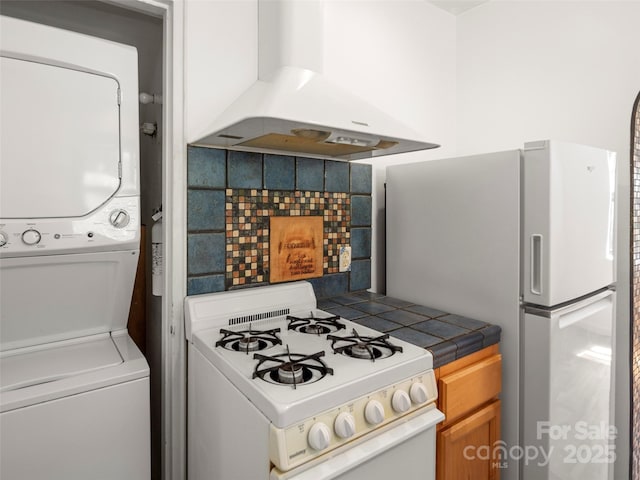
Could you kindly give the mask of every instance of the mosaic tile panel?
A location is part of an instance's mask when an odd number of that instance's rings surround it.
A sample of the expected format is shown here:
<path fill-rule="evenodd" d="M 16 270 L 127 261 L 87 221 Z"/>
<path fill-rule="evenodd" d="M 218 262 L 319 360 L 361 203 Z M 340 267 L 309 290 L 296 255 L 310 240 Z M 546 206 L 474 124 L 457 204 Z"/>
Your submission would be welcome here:
<path fill-rule="evenodd" d="M 285 215 L 323 215 L 323 277 L 309 279 L 318 297 L 341 294 L 356 289 L 369 288 L 371 279 L 371 213 L 372 165 L 291 156 L 241 152 L 190 145 L 187 148 L 187 230 L 187 291 L 189 295 L 222 291 L 238 287 L 269 283 L 269 217 Z M 339 251 L 341 246 L 351 244 L 353 261 L 351 271 L 339 272 Z"/>
<path fill-rule="evenodd" d="M 631 292 L 632 296 L 632 317 L 631 322 L 632 346 L 632 372 L 631 387 L 632 391 L 631 412 L 631 468 L 630 477 L 634 480 L 640 480 L 640 96 L 639 94 L 634 107 L 632 130 L 632 163 L 631 168 L 632 190 L 631 246 L 632 276 Z"/>
<path fill-rule="evenodd" d="M 350 244 L 350 198 L 348 193 L 340 192 L 286 191 L 261 189 L 227 189 L 225 213 L 226 221 L 226 288 L 257 283 L 269 282 L 269 220 L 271 216 L 324 216 L 324 251 L 323 260 L 324 274 L 330 274 L 339 272 L 339 250 L 341 246 Z"/>

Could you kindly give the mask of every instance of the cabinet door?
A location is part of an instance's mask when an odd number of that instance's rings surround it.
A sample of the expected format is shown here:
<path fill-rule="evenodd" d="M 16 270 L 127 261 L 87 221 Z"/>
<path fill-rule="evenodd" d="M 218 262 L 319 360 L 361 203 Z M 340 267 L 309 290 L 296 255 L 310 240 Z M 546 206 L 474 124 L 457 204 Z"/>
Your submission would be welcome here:
<path fill-rule="evenodd" d="M 437 433 L 437 449 L 436 476 L 437 480 L 498 480 L 500 463 L 499 452 L 496 448 L 500 430 L 500 401 L 496 400 L 483 408 L 454 424 Z"/>
<path fill-rule="evenodd" d="M 501 390 L 501 374 L 502 368 L 501 355 L 497 354 L 440 378 L 438 385 L 440 410 L 445 414 L 446 419 L 443 425 L 445 427 L 455 422 L 460 418 L 497 397 Z"/>

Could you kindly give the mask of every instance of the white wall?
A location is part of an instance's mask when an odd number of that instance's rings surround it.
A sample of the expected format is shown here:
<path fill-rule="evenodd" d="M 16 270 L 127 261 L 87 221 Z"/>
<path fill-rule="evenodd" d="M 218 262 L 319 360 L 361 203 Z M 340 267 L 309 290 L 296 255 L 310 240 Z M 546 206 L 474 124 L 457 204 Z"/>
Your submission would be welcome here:
<path fill-rule="evenodd" d="M 328 0 L 325 10 L 325 42 L 324 63 L 326 76 L 387 111 L 432 141 L 450 145 L 455 137 L 453 105 L 455 101 L 455 17 L 421 0 L 372 0 L 334 1 Z M 211 120 L 225 108 L 257 79 L 257 0 L 189 0 L 186 4 L 185 52 L 186 66 L 185 78 L 187 137 L 189 141 L 195 141 L 206 133 Z"/>
<path fill-rule="evenodd" d="M 420 134 L 424 140 L 443 146 L 433 150 L 385 157 L 364 161 L 373 165 L 372 270 L 372 291 L 385 292 L 385 249 L 384 194 L 385 171 L 386 165 L 451 156 L 455 154 L 455 87 L 456 83 L 455 46 L 455 17 L 425 1 L 389 0 L 385 1 L 364 1 L 328 2 L 326 9 L 325 73 L 329 78 L 400 120 Z"/>
<path fill-rule="evenodd" d="M 190 0 L 185 3 L 185 70 L 184 74 L 185 90 L 185 122 L 186 138 L 189 143 L 194 142 L 209 132 L 208 125 L 245 90 L 257 79 L 257 54 L 258 50 L 257 23 L 257 0 Z"/>
<path fill-rule="evenodd" d="M 486 152 L 520 147 L 525 141 L 552 138 L 604 147 L 618 152 L 619 171 L 617 359 L 616 378 L 616 409 L 618 433 L 616 479 L 628 478 L 629 398 L 629 199 L 630 126 L 632 106 L 640 88 L 640 64 L 637 60 L 637 47 L 640 43 L 640 2 L 572 2 L 492 1 L 458 16 L 457 33 L 457 88 L 458 150 L 460 154 Z"/>
<path fill-rule="evenodd" d="M 324 74 L 333 81 L 383 109 L 423 135 L 425 140 L 444 145 L 434 151 L 386 157 L 373 161 L 374 167 L 372 282 L 374 291 L 384 291 L 384 190 L 384 166 L 392 162 L 404 162 L 453 155 L 455 150 L 455 17 L 422 0 L 367 0 L 329 1 L 325 5 Z M 209 123 L 257 79 L 257 0 L 191 0 L 186 3 L 185 54 L 186 136 L 190 143 L 206 135 Z"/>

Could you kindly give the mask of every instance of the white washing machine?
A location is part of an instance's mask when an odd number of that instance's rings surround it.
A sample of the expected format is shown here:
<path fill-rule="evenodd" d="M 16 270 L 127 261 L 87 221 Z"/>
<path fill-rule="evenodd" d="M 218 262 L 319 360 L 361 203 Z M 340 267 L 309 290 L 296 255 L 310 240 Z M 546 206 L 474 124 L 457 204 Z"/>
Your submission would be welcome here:
<path fill-rule="evenodd" d="M 150 475 L 149 369 L 144 357 L 127 334 L 126 329 L 139 251 L 140 236 L 137 51 L 132 47 L 8 17 L 0 17 L 0 472 L 2 480 L 148 479 Z"/>

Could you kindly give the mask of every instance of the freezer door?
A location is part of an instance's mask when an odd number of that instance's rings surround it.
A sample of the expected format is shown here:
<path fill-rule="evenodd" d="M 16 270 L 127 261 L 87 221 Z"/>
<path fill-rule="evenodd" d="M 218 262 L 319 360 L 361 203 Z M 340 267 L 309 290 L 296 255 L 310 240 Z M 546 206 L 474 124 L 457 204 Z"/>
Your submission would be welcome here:
<path fill-rule="evenodd" d="M 605 291 L 558 310 L 543 312 L 525 308 L 522 329 L 522 430 L 521 447 L 527 456 L 521 460 L 522 480 L 574 479 L 589 480 L 607 480 L 609 465 L 615 458 L 615 430 L 611 423 L 610 407 L 612 387 L 612 338 L 615 298 L 614 291 Z"/>
<path fill-rule="evenodd" d="M 614 282 L 614 212 L 616 165 L 615 153 L 591 147 L 552 141 L 526 143 L 524 156 L 523 205 L 524 217 L 523 240 L 524 263 L 523 268 L 523 291 L 525 302 L 547 306 L 554 306 L 597 290 Z"/>

